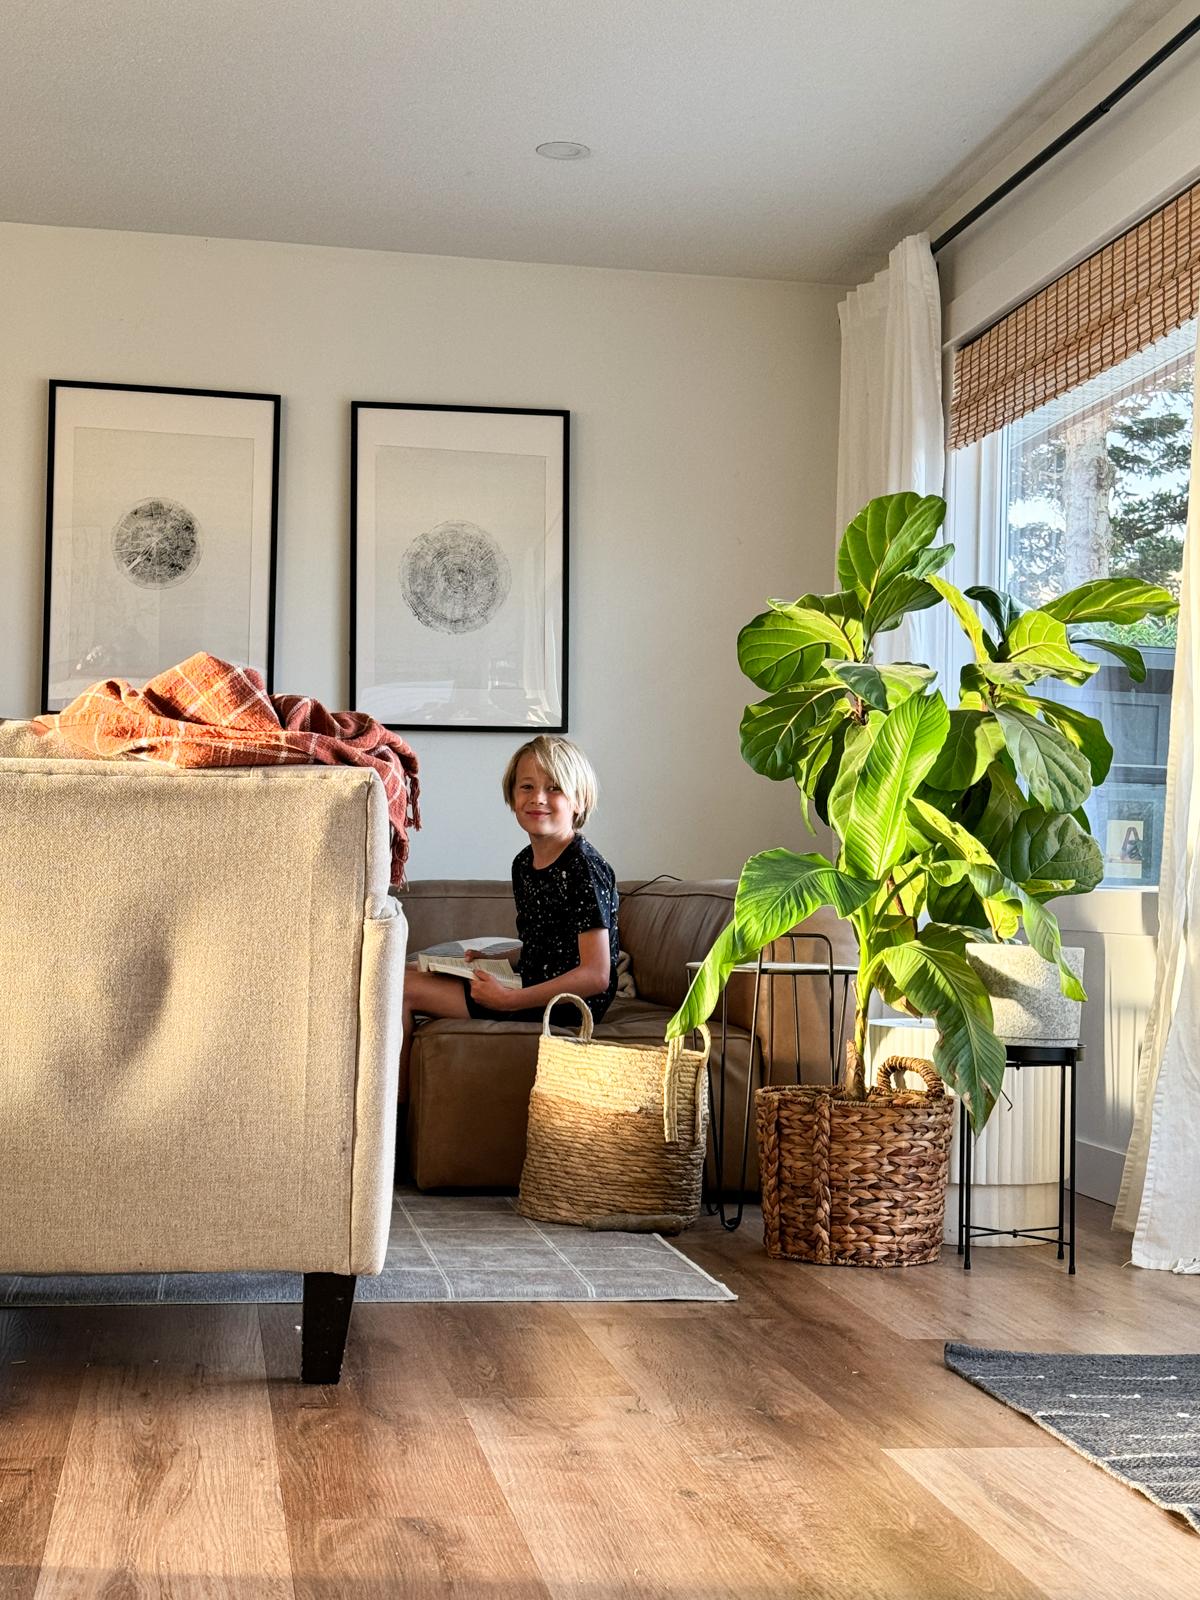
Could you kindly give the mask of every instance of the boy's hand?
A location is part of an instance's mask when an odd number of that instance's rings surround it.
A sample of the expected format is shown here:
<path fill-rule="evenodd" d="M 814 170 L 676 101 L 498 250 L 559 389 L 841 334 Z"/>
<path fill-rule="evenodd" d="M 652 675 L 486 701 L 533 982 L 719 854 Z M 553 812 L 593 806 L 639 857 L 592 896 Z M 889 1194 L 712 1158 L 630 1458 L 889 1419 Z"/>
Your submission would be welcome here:
<path fill-rule="evenodd" d="M 520 990 L 513 989 L 502 984 L 491 974 L 484 971 L 477 971 L 472 974 L 471 985 L 471 996 L 474 1001 L 490 1009 L 503 1011 L 516 1009 L 519 1004 Z"/>
<path fill-rule="evenodd" d="M 507 960 L 511 963 L 520 953 L 521 945 L 514 945 L 510 947 L 496 947 L 488 950 L 468 949 L 464 952 L 463 960 L 471 961 L 487 959 L 494 960 Z"/>

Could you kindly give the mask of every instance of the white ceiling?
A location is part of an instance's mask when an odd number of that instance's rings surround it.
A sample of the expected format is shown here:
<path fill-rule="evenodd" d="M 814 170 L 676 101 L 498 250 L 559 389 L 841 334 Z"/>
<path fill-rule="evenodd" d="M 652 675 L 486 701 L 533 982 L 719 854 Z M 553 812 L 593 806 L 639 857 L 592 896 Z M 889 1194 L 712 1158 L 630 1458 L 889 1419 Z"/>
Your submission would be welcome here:
<path fill-rule="evenodd" d="M 897 236 L 928 223 L 949 201 L 1176 4 L 1169 0 L 522 0 L 0 0 L 0 220 L 303 242 L 480 257 L 841 282 L 873 272 Z M 547 140 L 582 140 L 595 155 L 577 162 L 547 162 L 533 148 Z"/>

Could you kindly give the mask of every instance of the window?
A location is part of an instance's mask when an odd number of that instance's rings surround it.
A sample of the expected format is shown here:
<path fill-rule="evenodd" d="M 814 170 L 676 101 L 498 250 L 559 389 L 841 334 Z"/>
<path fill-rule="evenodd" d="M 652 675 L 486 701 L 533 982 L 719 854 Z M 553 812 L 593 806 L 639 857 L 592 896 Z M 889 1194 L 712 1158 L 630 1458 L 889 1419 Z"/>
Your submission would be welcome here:
<path fill-rule="evenodd" d="M 1178 593 L 1187 510 L 1196 327 L 1194 320 L 1126 360 L 1002 428 L 1000 585 L 1030 608 L 1077 584 L 1108 575 L 1138 576 Z M 1047 680 L 1037 691 L 1074 704 L 1103 722 L 1114 747 L 1113 767 L 1105 784 L 1090 797 L 1085 809 L 1105 858 L 1104 887 L 1151 887 L 1158 884 L 1165 796 L 1165 776 L 1176 623 L 1152 618 L 1135 625 L 1091 630 L 1114 645 L 1133 644 L 1142 652 L 1147 669 L 1144 683 L 1134 683 L 1110 653 L 1088 646 L 1079 651 L 1102 665 L 1082 689 Z"/>

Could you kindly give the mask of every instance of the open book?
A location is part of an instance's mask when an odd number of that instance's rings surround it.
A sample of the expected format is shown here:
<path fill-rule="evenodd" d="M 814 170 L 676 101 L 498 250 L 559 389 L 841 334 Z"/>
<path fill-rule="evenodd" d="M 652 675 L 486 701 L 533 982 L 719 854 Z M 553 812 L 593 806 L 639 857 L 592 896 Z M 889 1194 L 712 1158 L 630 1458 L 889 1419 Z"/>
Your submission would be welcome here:
<path fill-rule="evenodd" d="M 484 971 L 493 975 L 504 987 L 516 989 L 522 987 L 521 980 L 507 960 L 479 959 L 472 961 L 459 957 L 421 952 L 417 957 L 418 970 L 454 976 L 469 980 L 474 971 Z"/>

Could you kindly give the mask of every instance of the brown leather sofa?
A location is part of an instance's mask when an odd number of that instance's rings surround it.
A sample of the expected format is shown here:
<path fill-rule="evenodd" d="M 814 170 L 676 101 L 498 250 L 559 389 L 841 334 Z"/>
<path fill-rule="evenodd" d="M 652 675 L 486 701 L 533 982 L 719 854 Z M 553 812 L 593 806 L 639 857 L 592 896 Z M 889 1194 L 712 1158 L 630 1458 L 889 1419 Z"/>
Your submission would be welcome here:
<path fill-rule="evenodd" d="M 524 1158 L 528 1102 L 536 1071 L 538 1024 L 440 1019 L 422 1022 L 414 1036 L 408 1085 L 400 1085 L 411 1177 L 420 1188 L 517 1187 Z M 688 981 L 686 962 L 703 957 L 732 916 L 735 884 L 730 880 L 690 881 L 663 878 L 620 884 L 620 947 L 630 955 L 637 998 L 615 998 L 595 1038 L 648 1043 L 662 1042 L 665 1025 L 682 1000 Z M 801 981 L 794 996 L 791 983 L 763 984 L 753 1056 L 750 1041 L 754 981 L 736 974 L 729 987 L 724 1120 L 727 1182 L 740 1168 L 747 1072 L 752 1059 L 757 1079 L 766 1055 L 769 1077 L 781 1082 L 795 1076 L 797 1027 L 801 1068 L 807 1081 L 825 1081 L 830 1067 L 827 989 L 823 980 Z M 509 882 L 498 880 L 427 880 L 414 882 L 398 893 L 409 925 L 409 954 L 449 940 L 515 934 L 515 911 Z M 819 914 L 803 927 L 829 934 L 838 960 L 853 954 L 850 933 L 832 914 Z M 714 1018 L 714 1085 L 719 1092 L 721 1009 Z M 748 1187 L 758 1184 L 752 1133 Z M 796 951 L 801 960 L 815 956 L 812 947 Z"/>

